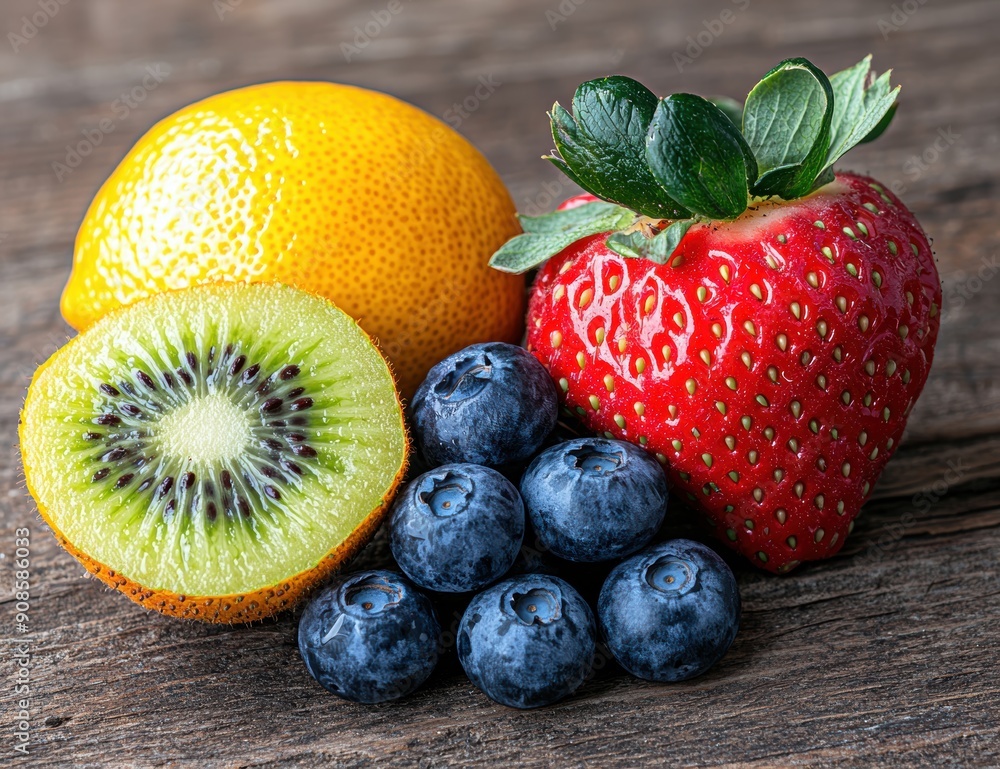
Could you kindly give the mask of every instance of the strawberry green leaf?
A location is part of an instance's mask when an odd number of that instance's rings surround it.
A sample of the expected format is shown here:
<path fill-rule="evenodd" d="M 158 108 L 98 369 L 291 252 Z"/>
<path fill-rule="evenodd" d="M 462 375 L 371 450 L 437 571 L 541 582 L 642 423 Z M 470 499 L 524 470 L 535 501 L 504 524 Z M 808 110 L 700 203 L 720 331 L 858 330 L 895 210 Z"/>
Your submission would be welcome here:
<path fill-rule="evenodd" d="M 756 195 L 778 195 L 786 199 L 792 199 L 808 193 L 823 167 L 829 147 L 835 94 L 826 75 L 805 58 L 786 59 L 768 73 L 748 94 L 743 115 L 743 133 L 758 163 L 760 175 L 751 189 Z"/>
<path fill-rule="evenodd" d="M 835 175 L 831 167 L 826 167 L 819 175 L 813 183 L 812 189 L 817 189 L 835 180 Z"/>
<path fill-rule="evenodd" d="M 864 108 L 864 100 L 863 95 L 870 68 L 872 56 L 870 54 L 854 66 L 836 73 L 829 78 L 835 94 L 833 120 L 831 126 L 831 140 L 830 155 L 841 148 L 855 125 L 861 118 Z"/>
<path fill-rule="evenodd" d="M 676 221 L 652 238 L 647 237 L 641 232 L 626 233 L 622 232 L 613 233 L 606 241 L 608 248 L 628 258 L 638 258 L 647 259 L 659 264 L 666 264 L 691 226 L 696 223 L 697 219 L 685 219 Z"/>
<path fill-rule="evenodd" d="M 732 219 L 744 211 L 748 204 L 748 179 L 757 179 L 757 164 L 750 149 L 739 130 L 722 110 L 704 98 L 690 94 L 675 94 L 660 101 L 649 128 L 646 151 L 648 165 L 655 178 L 671 197 L 692 212 L 712 219 Z"/>
<path fill-rule="evenodd" d="M 489 266 L 504 272 L 519 274 L 537 267 L 578 240 L 595 234 L 620 229 L 629 225 L 635 217 L 633 212 L 618 205 L 597 201 L 564 211 L 558 211 L 539 217 L 520 217 L 525 232 L 507 241 L 490 259 Z"/>
<path fill-rule="evenodd" d="M 564 210 L 560 210 L 538 216 L 529 216 L 518 214 L 518 218 L 525 233 L 547 234 L 564 232 L 580 226 L 588 226 L 592 223 L 598 223 L 612 218 L 624 216 L 626 212 L 621 206 L 602 201 L 595 201 Z"/>
<path fill-rule="evenodd" d="M 824 164 L 824 168 L 830 167 L 849 150 L 863 141 L 874 139 L 888 126 L 900 87 L 892 88 L 890 82 L 891 70 L 884 73 L 868 85 L 871 60 L 870 54 L 855 66 L 834 74 L 830 79 L 834 94 L 834 107 L 831 126 L 831 142 Z"/>
<path fill-rule="evenodd" d="M 580 186 L 598 197 L 627 207 L 639 213 L 656 218 L 674 218 L 688 214 L 657 183 L 647 167 L 645 157 L 645 140 L 648 126 L 657 106 L 657 97 L 638 82 L 623 76 L 614 76 L 582 83 L 573 97 L 573 115 L 556 103 L 550 116 L 553 138 L 559 155 L 546 157 Z"/>
<path fill-rule="evenodd" d="M 898 102 L 894 102 L 879 122 L 859 143 L 868 143 L 878 138 L 888 127 L 896 113 Z"/>
<path fill-rule="evenodd" d="M 553 107 L 550 117 L 552 134 L 556 144 L 573 159 L 573 167 L 558 155 L 542 156 L 551 162 L 581 188 L 601 198 L 595 190 L 602 189 L 602 184 L 595 167 L 581 159 L 582 153 L 574 153 L 573 148 L 579 145 L 577 125 L 572 115 L 556 102 Z"/>

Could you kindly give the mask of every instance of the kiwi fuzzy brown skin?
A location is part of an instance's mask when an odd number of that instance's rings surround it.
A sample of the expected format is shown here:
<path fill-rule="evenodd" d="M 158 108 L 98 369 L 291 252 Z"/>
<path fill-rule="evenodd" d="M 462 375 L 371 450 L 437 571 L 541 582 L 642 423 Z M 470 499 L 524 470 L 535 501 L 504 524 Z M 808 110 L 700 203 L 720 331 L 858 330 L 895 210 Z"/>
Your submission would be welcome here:
<path fill-rule="evenodd" d="M 191 619 L 214 624 L 242 624 L 264 619 L 294 607 L 313 589 L 333 574 L 343 569 L 369 542 L 382 524 L 407 473 L 412 444 L 407 427 L 395 373 L 383 354 L 376 340 L 361 330 L 364 335 L 378 351 L 396 389 L 396 400 L 404 442 L 401 462 L 392 483 L 383 496 L 381 501 L 346 539 L 326 553 L 315 566 L 283 580 L 279 584 L 240 594 L 204 596 L 178 594 L 168 590 L 153 590 L 98 561 L 76 547 L 58 528 L 44 506 L 38 502 L 40 497 L 32 483 L 32 469 L 21 451 L 26 489 L 35 501 L 39 514 L 52 531 L 59 545 L 80 562 L 89 573 L 143 607 L 173 617 Z M 24 414 L 32 396 L 32 387 L 54 360 L 54 355 L 38 367 L 29 386 L 18 428 L 19 440 L 23 445 L 25 427 Z M 109 319 L 129 311 L 128 305 L 108 313 Z M 80 336 L 68 339 L 67 347 L 76 343 Z M 312 294 L 328 302 L 326 298 L 312 292 L 302 292 Z"/>

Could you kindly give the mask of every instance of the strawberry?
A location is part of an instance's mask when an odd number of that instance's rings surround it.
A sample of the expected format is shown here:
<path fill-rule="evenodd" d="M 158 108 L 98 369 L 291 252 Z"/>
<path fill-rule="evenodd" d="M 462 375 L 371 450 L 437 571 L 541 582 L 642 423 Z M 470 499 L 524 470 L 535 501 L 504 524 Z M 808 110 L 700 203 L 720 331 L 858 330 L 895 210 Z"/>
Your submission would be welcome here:
<path fill-rule="evenodd" d="M 546 217 L 523 218 L 525 231 L 495 254 L 493 265 L 513 272 L 542 263 L 528 307 L 528 346 L 557 381 L 566 407 L 593 431 L 641 444 L 665 465 L 673 487 L 704 513 L 720 539 L 766 570 L 784 573 L 805 561 L 827 558 L 842 547 L 857 514 L 896 448 L 932 362 L 942 292 L 928 240 L 912 213 L 877 181 L 850 173 L 832 174 L 831 164 L 858 141 L 874 138 L 890 122 L 897 90 L 889 90 L 888 73 L 868 84 L 869 60 L 829 78 L 806 61 L 795 58 L 775 67 L 749 95 L 744 108 L 682 94 L 658 100 L 633 81 L 618 77 L 583 84 L 574 99 L 574 115 L 556 105 L 551 116 L 559 155 L 551 159 L 592 194 L 578 196 Z"/>

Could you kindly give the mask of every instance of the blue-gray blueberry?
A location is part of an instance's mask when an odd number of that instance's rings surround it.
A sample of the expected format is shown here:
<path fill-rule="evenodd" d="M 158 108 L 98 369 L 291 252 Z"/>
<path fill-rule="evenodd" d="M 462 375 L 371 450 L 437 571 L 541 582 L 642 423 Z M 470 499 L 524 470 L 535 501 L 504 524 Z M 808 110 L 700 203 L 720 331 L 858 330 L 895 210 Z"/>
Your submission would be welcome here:
<path fill-rule="evenodd" d="M 408 695 L 427 679 L 437 663 L 440 630 L 431 602 L 400 574 L 391 571 L 373 570 L 340 576 L 308 604 L 300 620 L 298 631 L 298 642 L 301 655 L 310 674 L 323 686 L 336 695 L 355 702 L 373 704 Z"/>
<path fill-rule="evenodd" d="M 451 593 L 478 590 L 503 576 L 512 566 L 521 546 L 525 528 L 524 508 L 517 488 L 501 474 L 487 467 L 469 464 L 448 464 L 425 473 L 411 482 L 396 499 L 389 522 L 389 536 L 392 553 L 400 567 L 413 582 L 426 589 Z"/>
<path fill-rule="evenodd" d="M 736 580 L 729 566 L 710 547 L 685 539 L 676 539 L 653 546 L 619 564 L 608 576 L 598 598 L 598 615 L 601 632 L 612 654 L 625 669 L 639 678 L 666 682 L 681 681 L 704 673 L 723 657 L 735 639 L 740 625 L 741 601 Z"/>
<path fill-rule="evenodd" d="M 629 443 L 601 438 L 579 438 L 555 445 L 542 453 L 528 466 L 521 480 L 520 489 L 527 513 L 542 545 L 556 555 L 571 561 L 593 562 L 622 558 L 642 548 L 650 542 L 662 524 L 668 505 L 668 491 L 665 473 L 656 460 L 644 450 Z"/>
<path fill-rule="evenodd" d="M 553 703 L 577 690 L 589 673 L 593 662 L 596 630 L 593 614 L 583 598 L 565 581 L 548 575 L 530 574 L 507 579 L 477 595 L 469 604 L 459 626 L 457 651 L 461 663 L 471 681 L 494 701 L 515 708 L 535 708 Z"/>
<path fill-rule="evenodd" d="M 539 361 L 523 348 L 503 343 L 485 343 L 470 346 L 448 357 L 433 367 L 411 401 L 411 412 L 416 442 L 426 461 L 433 465 L 463 462 L 498 467 L 527 460 L 537 451 L 556 424 L 558 405 L 556 388 L 549 374 Z"/>

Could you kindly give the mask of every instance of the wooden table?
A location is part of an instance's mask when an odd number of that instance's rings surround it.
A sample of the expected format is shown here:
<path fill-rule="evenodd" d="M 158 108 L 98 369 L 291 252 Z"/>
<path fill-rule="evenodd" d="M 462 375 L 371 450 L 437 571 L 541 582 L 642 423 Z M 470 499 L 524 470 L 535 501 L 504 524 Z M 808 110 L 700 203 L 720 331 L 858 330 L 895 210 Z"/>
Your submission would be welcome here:
<path fill-rule="evenodd" d="M 0 541 L 3 613 L 2 755 L 30 766 L 167 765 L 227 766 L 506 765 L 549 766 L 883 764 L 1000 765 L 1000 579 L 1000 233 L 1000 97 L 1000 6 L 993 0 L 870 1 L 712 0 L 702 3 L 578 0 L 397 0 L 386 2 L 299 0 L 53 0 L 48 6 L 35 0 L 4 0 L 0 32 L 24 36 L 24 15 L 49 13 L 34 37 L 0 42 L 0 431 Z M 934 370 L 902 445 L 843 551 L 834 559 L 779 579 L 736 564 L 746 607 L 742 632 L 723 663 L 700 679 L 671 687 L 639 683 L 609 665 L 567 702 L 536 712 L 516 712 L 489 703 L 450 663 L 432 682 L 406 701 L 375 707 L 349 705 L 325 693 L 307 674 L 298 656 L 292 615 L 250 627 L 208 627 L 145 613 L 92 579 L 54 542 L 24 491 L 15 443 L 17 414 L 30 373 L 71 332 L 58 315 L 58 296 L 68 273 L 74 233 L 90 197 L 128 147 L 159 117 L 208 93 L 261 80 L 296 77 L 338 80 L 388 90 L 440 116 L 472 95 L 481 76 L 499 85 L 460 121 L 460 129 L 490 157 L 523 210 L 536 213 L 572 191 L 538 156 L 550 148 L 544 111 L 583 80 L 621 70 L 660 91 L 743 94 L 779 58 L 806 54 L 828 71 L 854 63 L 871 50 L 878 68 L 893 67 L 904 90 L 896 123 L 880 142 L 853 151 L 846 164 L 897 185 L 934 240 L 946 299 Z M 18 716 L 12 652 L 27 637 L 15 632 L 12 564 L 17 527 L 31 530 L 30 759 L 11 753 Z M 68 174 L 53 166 L 106 120 L 113 126 Z M 390 6 L 397 10 L 368 41 L 354 31 Z"/>

